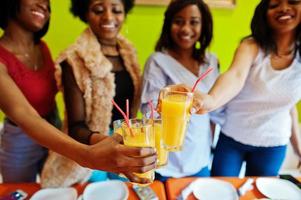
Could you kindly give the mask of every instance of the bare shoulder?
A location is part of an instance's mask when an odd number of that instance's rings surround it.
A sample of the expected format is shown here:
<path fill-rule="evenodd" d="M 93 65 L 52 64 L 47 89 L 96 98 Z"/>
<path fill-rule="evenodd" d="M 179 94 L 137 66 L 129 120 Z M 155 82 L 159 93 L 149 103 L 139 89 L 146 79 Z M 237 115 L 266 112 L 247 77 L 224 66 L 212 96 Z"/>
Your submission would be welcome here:
<path fill-rule="evenodd" d="M 253 52 L 257 54 L 257 53 L 259 49 L 259 47 L 257 43 L 254 39 L 250 37 L 251 38 L 247 38 L 243 40 L 242 41 L 239 46 L 239 50 L 240 49 L 244 51 Z"/>

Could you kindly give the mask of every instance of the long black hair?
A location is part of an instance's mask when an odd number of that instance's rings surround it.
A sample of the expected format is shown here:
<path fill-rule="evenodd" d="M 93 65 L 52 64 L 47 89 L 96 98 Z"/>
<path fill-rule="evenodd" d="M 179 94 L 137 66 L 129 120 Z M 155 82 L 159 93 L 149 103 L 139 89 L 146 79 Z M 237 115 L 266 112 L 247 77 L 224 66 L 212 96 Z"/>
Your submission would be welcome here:
<path fill-rule="evenodd" d="M 0 25 L 1 29 L 5 30 L 8 25 L 10 19 L 15 19 L 17 15 L 20 10 L 20 0 L 0 0 Z M 35 43 L 39 43 L 41 38 L 47 33 L 49 27 L 50 19 L 46 22 L 46 23 L 42 29 L 34 33 L 34 39 Z M 50 11 L 50 6 L 49 8 L 49 13 Z"/>
<path fill-rule="evenodd" d="M 273 52 L 277 53 L 277 48 L 276 43 L 274 37 L 272 37 L 273 31 L 270 26 L 267 19 L 267 14 L 269 7 L 270 0 L 261 0 L 261 1 L 257 6 L 254 13 L 251 24 L 251 35 L 247 37 L 253 37 L 254 39 L 258 44 L 266 53 Z M 301 56 L 301 45 L 300 47 L 301 39 L 301 24 L 299 24 L 296 31 L 296 49 L 299 53 Z"/>
<path fill-rule="evenodd" d="M 165 13 L 165 17 L 163 26 L 161 34 L 155 48 L 156 51 L 161 51 L 165 49 L 174 48 L 174 43 L 171 36 L 171 28 L 173 19 L 176 14 L 184 8 L 189 5 L 195 5 L 199 8 L 201 15 L 201 20 L 202 26 L 201 35 L 199 39 L 200 45 L 200 49 L 194 48 L 193 58 L 203 63 L 204 61 L 206 48 L 209 46 L 212 39 L 213 26 L 213 22 L 211 14 L 209 9 L 207 5 L 201 0 L 173 0 L 169 5 Z"/>

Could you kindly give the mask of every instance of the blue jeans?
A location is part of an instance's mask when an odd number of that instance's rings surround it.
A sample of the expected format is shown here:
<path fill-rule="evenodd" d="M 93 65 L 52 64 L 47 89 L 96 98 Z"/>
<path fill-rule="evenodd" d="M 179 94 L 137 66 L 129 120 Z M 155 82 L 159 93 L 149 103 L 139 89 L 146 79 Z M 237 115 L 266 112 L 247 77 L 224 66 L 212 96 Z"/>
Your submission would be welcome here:
<path fill-rule="evenodd" d="M 205 167 L 203 168 L 198 172 L 197 173 L 190 176 L 188 177 L 208 177 L 210 176 L 210 172 L 208 167 Z M 160 180 L 162 182 L 167 182 L 165 181 L 169 178 L 173 178 L 171 177 L 163 176 L 158 173 L 155 173 L 155 178 L 156 180 Z"/>
<path fill-rule="evenodd" d="M 212 176 L 238 176 L 242 165 L 243 161 L 246 161 L 246 176 L 277 176 L 280 168 L 284 160 L 286 152 L 287 145 L 272 147 L 258 147 L 249 145 L 245 145 L 221 133 L 215 150 L 211 173 Z"/>

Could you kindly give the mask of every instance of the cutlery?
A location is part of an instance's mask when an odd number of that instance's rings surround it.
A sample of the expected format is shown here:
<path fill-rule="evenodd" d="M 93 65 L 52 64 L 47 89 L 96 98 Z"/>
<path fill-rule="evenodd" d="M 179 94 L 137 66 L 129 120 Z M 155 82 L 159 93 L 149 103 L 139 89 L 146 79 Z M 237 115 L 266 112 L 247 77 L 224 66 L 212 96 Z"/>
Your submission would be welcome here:
<path fill-rule="evenodd" d="M 279 175 L 279 178 L 282 179 L 287 180 L 293 183 L 300 189 L 301 189 L 301 182 L 296 179 L 296 178 L 291 175 L 287 174 L 282 174 L 284 175 Z"/>

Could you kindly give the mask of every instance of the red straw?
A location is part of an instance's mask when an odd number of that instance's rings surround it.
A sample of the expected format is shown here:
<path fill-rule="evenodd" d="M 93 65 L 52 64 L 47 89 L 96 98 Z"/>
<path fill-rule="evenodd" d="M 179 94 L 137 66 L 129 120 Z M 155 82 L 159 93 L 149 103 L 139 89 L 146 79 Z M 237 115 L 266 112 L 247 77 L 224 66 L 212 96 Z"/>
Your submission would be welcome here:
<path fill-rule="evenodd" d="M 127 116 L 117 104 L 112 98 L 112 102 L 113 104 L 120 113 L 121 113 L 125 120 L 126 124 L 128 127 L 131 135 L 133 136 L 134 135 L 130 127 L 129 120 L 129 118 Z"/>
<path fill-rule="evenodd" d="M 126 99 L 126 115 L 129 120 L 129 101 L 130 100 Z"/>
<path fill-rule="evenodd" d="M 151 113 L 150 117 L 153 121 L 154 117 L 154 107 L 151 99 L 149 102 L 148 100 L 149 109 L 150 107 Z"/>
<path fill-rule="evenodd" d="M 197 80 L 194 84 L 193 89 L 192 87 L 192 91 L 193 93 L 198 83 L 206 77 L 213 69 L 212 67 L 209 67 Z"/>

